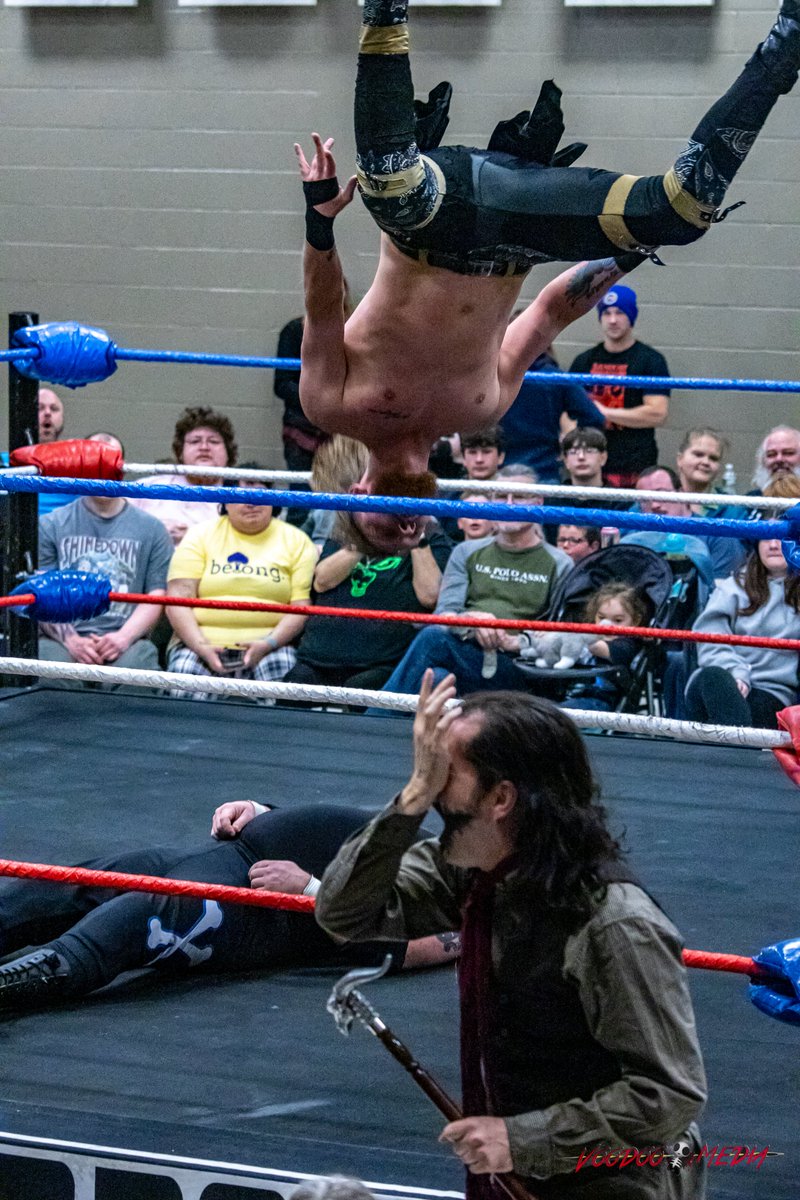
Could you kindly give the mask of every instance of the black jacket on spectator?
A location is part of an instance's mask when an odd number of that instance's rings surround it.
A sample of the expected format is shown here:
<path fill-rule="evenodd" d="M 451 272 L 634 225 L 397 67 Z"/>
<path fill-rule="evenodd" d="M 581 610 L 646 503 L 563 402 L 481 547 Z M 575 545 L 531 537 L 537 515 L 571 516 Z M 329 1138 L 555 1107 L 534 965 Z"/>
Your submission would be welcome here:
<path fill-rule="evenodd" d="M 285 461 L 289 470 L 310 470 L 314 452 L 323 441 L 329 436 L 308 420 L 301 406 L 299 393 L 300 371 L 277 369 L 274 374 L 274 392 L 283 402 L 282 431 Z M 296 359 L 300 357 L 303 333 L 303 318 L 296 318 L 289 321 L 280 332 L 276 356 L 282 359 Z M 301 524 L 300 520 L 292 520 L 293 524 Z"/>

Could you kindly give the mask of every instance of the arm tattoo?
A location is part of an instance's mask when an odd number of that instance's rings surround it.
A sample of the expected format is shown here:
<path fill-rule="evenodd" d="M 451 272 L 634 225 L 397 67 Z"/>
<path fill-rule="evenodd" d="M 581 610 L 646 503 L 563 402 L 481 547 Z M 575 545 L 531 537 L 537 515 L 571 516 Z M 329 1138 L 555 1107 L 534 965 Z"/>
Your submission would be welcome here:
<path fill-rule="evenodd" d="M 459 932 L 447 932 L 435 935 L 442 944 L 445 954 L 457 956 L 461 954 L 461 937 Z"/>
<path fill-rule="evenodd" d="M 613 282 L 617 281 L 622 273 L 614 258 L 590 261 L 578 267 L 570 279 L 566 289 L 566 299 L 571 306 L 593 302 L 603 294 Z"/>

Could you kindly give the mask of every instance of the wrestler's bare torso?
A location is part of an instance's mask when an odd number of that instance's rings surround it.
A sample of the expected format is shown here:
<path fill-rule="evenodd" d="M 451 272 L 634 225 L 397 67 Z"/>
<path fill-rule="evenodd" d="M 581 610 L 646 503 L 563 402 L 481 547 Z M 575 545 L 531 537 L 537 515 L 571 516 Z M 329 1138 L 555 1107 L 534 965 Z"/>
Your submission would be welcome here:
<path fill-rule="evenodd" d="M 384 461 L 397 458 L 407 464 L 411 456 L 426 460 L 432 442 L 442 434 L 479 429 L 495 422 L 513 401 L 519 383 L 509 395 L 501 365 L 501 347 L 524 277 L 472 277 L 426 266 L 398 251 L 386 236 L 382 234 L 380 259 L 373 285 L 345 325 L 344 338 L 346 372 L 341 393 L 326 396 L 301 394 L 307 416 L 329 432 L 347 434 L 365 443 Z"/>

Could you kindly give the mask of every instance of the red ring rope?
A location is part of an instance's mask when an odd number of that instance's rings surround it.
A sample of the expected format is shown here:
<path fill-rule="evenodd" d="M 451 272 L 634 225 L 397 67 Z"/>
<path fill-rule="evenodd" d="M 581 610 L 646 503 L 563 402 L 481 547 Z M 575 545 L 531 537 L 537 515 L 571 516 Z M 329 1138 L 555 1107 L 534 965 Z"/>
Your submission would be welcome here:
<path fill-rule="evenodd" d="M 298 912 L 313 912 L 315 905 L 314 897 L 190 881 L 183 881 L 152 876 L 0 859 L 0 876 L 22 877 L 82 886 L 99 886 L 121 891 L 153 893 L 193 897 Z M 683 962 L 688 967 L 767 977 L 771 974 L 747 956 L 694 950 L 683 950 Z"/>
<path fill-rule="evenodd" d="M 583 623 L 477 617 L 466 614 L 453 615 L 342 608 L 317 605 L 293 605 L 252 601 L 229 601 L 147 594 L 110 592 L 110 602 L 137 603 L 218 610 L 283 613 L 295 615 L 371 619 L 410 623 L 523 631 L 591 633 L 606 637 L 628 636 L 647 639 L 748 646 L 800 652 L 800 639 L 782 639 L 749 635 L 706 633 L 688 630 L 655 629 L 651 627 L 613 626 Z M 17 594 L 0 598 L 0 607 L 23 607 L 36 602 L 35 594 Z"/>
<path fill-rule="evenodd" d="M 0 859 L 0 875 L 45 880 L 73 885 L 106 887 L 118 890 L 195 897 L 297 912 L 313 912 L 315 899 L 311 896 L 278 893 L 262 890 L 191 881 L 175 880 L 151 876 L 75 867 L 68 867 Z"/>

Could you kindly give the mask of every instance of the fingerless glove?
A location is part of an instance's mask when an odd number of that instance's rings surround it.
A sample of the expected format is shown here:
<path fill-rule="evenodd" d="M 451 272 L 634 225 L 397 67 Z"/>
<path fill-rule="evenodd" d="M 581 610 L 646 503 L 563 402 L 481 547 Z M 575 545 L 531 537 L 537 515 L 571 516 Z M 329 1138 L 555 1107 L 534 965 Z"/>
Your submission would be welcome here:
<path fill-rule="evenodd" d="M 319 213 L 314 206 L 327 202 L 337 197 L 339 193 L 339 186 L 336 176 L 327 179 L 303 182 L 303 190 L 306 201 L 306 240 L 315 250 L 326 251 L 333 249 L 334 245 L 333 224 L 334 218 L 325 216 Z"/>

